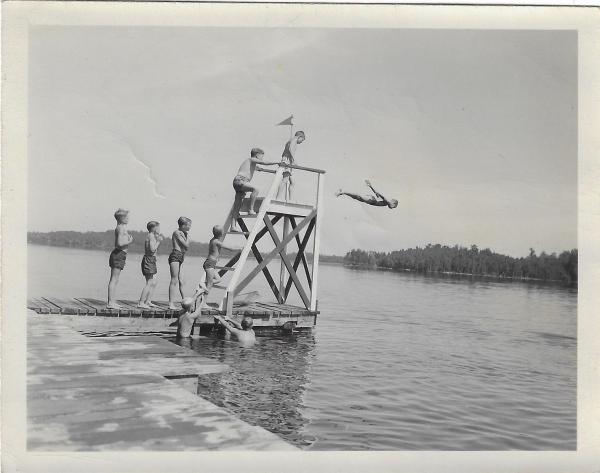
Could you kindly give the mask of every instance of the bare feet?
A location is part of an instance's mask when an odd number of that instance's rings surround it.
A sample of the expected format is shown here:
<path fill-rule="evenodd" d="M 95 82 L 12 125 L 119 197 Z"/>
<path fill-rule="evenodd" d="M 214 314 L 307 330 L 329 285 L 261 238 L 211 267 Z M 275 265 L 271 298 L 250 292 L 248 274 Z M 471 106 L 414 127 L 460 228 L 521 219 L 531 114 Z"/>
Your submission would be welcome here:
<path fill-rule="evenodd" d="M 107 304 L 106 309 L 119 310 L 123 308 L 117 304 L 113 303 L 114 304 Z"/>
<path fill-rule="evenodd" d="M 157 308 L 160 307 L 156 305 L 150 301 L 146 304 L 150 307 L 153 308 Z"/>
<path fill-rule="evenodd" d="M 171 310 L 179 310 L 180 308 L 173 304 L 169 304 L 168 309 Z"/>
<path fill-rule="evenodd" d="M 138 303 L 137 308 L 148 309 L 150 309 L 150 306 L 146 304 L 142 303 Z"/>
<path fill-rule="evenodd" d="M 343 192 L 341 188 L 339 189 L 335 192 L 335 196 L 338 197 L 343 193 L 341 192 Z"/>

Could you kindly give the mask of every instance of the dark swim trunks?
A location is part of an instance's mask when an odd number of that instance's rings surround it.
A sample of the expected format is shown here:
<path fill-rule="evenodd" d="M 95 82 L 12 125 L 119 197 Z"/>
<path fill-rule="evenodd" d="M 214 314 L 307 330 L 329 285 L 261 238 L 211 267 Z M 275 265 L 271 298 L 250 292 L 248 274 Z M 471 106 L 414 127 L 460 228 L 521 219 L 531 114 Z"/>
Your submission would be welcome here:
<path fill-rule="evenodd" d="M 109 259 L 109 267 L 122 270 L 125 266 L 127 254 L 126 252 L 120 249 L 114 249 L 111 253 Z"/>
<path fill-rule="evenodd" d="M 233 187 L 236 192 L 245 192 L 245 188 L 244 190 L 245 185 L 249 183 L 251 181 L 246 176 L 238 175 L 234 178 L 233 183 Z"/>
<path fill-rule="evenodd" d="M 215 268 L 217 263 L 217 261 L 210 257 L 206 259 L 203 265 L 203 268 L 206 270 L 210 268 Z"/>
<path fill-rule="evenodd" d="M 149 275 L 153 275 L 157 273 L 156 256 L 150 255 L 144 255 L 141 264 L 141 270 L 143 275 L 145 276 Z"/>
<path fill-rule="evenodd" d="M 182 264 L 184 260 L 184 254 L 183 252 L 179 250 L 173 249 L 168 259 L 169 264 L 176 262 Z"/>

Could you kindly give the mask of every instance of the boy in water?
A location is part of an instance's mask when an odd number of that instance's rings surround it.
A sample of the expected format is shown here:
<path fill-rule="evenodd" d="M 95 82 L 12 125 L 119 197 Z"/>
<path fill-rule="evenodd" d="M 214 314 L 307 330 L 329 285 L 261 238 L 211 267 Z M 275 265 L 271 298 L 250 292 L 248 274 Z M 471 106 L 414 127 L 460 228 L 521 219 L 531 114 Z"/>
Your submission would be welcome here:
<path fill-rule="evenodd" d="M 303 131 L 297 131 L 292 139 L 286 143 L 282 156 L 282 164 L 295 164 L 295 157 L 297 145 L 302 143 L 305 139 L 305 135 Z M 283 173 L 283 178 L 278 190 L 277 199 L 280 200 L 291 201 L 293 188 L 294 184 L 292 178 L 292 169 L 288 168 Z"/>
<path fill-rule="evenodd" d="M 203 269 L 205 270 L 204 284 L 200 282 L 200 291 L 205 291 L 207 296 L 213 285 L 218 283 L 221 279 L 216 268 L 220 255 L 221 250 L 224 249 L 232 251 L 240 250 L 240 248 L 227 246 L 221 240 L 223 233 L 223 229 L 220 225 L 213 226 L 213 237 L 209 243 L 209 254 L 203 265 Z"/>
<path fill-rule="evenodd" d="M 376 191 L 371 184 L 369 180 L 365 180 L 366 185 L 372 190 L 375 196 L 370 195 L 366 196 L 362 196 L 357 194 L 343 191 L 340 188 L 335 194 L 337 198 L 341 195 L 345 195 L 361 202 L 365 203 L 369 205 L 381 207 L 383 206 L 387 206 L 391 209 L 397 208 L 398 202 L 396 199 L 389 199 L 384 196 Z"/>
<path fill-rule="evenodd" d="M 172 233 L 172 240 L 173 249 L 168 259 L 170 270 L 170 274 L 171 278 L 169 288 L 169 309 L 173 310 L 178 309 L 175 303 L 178 287 L 182 300 L 184 297 L 184 282 L 181 276 L 181 265 L 183 264 L 185 253 L 189 247 L 189 242 L 188 233 L 191 228 L 191 219 L 181 216 L 178 220 L 178 230 Z"/>
<path fill-rule="evenodd" d="M 228 318 L 224 318 L 221 316 L 215 316 L 215 318 L 224 329 L 237 341 L 246 346 L 253 345 L 256 341 L 255 333 L 252 329 L 253 323 L 253 318 L 246 316 L 240 324 Z"/>
<path fill-rule="evenodd" d="M 240 166 L 237 174 L 233 181 L 233 187 L 236 193 L 244 195 L 248 192 L 251 192 L 249 212 L 248 215 L 255 215 L 254 208 L 255 202 L 259 192 L 257 187 L 251 184 L 257 164 L 267 165 L 267 166 L 280 164 L 277 162 L 269 162 L 263 161 L 264 151 L 259 148 L 253 148 L 251 151 L 251 157 L 243 161 L 243 162 Z M 235 218 L 232 224 L 232 229 L 236 229 Z M 237 214 L 237 209 L 235 209 Z"/>
<path fill-rule="evenodd" d="M 190 338 L 195 320 L 201 315 L 201 311 L 204 303 L 204 297 L 203 293 L 199 293 L 195 298 L 189 297 L 183 299 L 181 304 L 183 311 L 178 320 L 178 324 L 177 337 Z"/>
<path fill-rule="evenodd" d="M 121 307 L 115 302 L 116 294 L 116 289 L 119 279 L 120 273 L 125 267 L 128 246 L 132 243 L 133 237 L 127 231 L 126 226 L 129 220 L 129 211 L 120 208 L 113 214 L 117 222 L 115 230 L 115 248 L 111 253 L 109 259 L 109 265 L 111 272 L 108 288 L 108 294 L 107 309 L 120 309 Z"/>
<path fill-rule="evenodd" d="M 153 293 L 156 286 L 156 281 L 153 276 L 157 273 L 156 258 L 156 252 L 164 237 L 160 233 L 160 227 L 159 222 L 152 221 L 147 224 L 148 234 L 145 241 L 145 252 L 141 264 L 141 271 L 146 280 L 146 284 L 142 291 L 137 307 L 146 309 L 158 307 L 151 302 Z"/>

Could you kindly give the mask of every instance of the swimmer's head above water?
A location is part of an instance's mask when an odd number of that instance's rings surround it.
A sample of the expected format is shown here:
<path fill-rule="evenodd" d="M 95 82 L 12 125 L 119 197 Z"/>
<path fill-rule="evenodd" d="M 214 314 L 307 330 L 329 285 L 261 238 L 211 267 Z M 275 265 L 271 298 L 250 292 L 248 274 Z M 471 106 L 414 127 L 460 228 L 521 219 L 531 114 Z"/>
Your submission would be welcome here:
<path fill-rule="evenodd" d="M 391 199 L 388 204 L 388 207 L 391 209 L 393 209 L 397 207 L 398 205 L 398 201 L 395 199 Z"/>
<path fill-rule="evenodd" d="M 252 328 L 253 324 L 253 319 L 250 317 L 247 316 L 242 320 L 241 325 L 244 330 L 249 330 Z"/>
<path fill-rule="evenodd" d="M 184 310 L 188 312 L 192 310 L 195 304 L 195 299 L 191 297 L 187 297 L 182 300 L 181 305 Z"/>

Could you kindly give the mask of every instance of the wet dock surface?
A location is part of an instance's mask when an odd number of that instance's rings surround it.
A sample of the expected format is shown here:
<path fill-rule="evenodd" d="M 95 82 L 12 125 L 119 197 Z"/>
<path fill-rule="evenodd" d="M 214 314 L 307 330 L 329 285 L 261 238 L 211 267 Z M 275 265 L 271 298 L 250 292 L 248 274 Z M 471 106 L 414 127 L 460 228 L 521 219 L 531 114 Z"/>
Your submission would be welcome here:
<path fill-rule="evenodd" d="M 28 450 L 44 451 L 145 450 L 289 450 L 294 448 L 274 434 L 259 427 L 248 424 L 195 394 L 198 376 L 224 371 L 227 366 L 156 336 L 138 336 L 95 338 L 86 337 L 71 328 L 64 318 L 36 314 L 30 311 L 28 318 L 27 361 L 27 408 Z"/>

